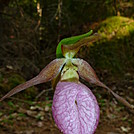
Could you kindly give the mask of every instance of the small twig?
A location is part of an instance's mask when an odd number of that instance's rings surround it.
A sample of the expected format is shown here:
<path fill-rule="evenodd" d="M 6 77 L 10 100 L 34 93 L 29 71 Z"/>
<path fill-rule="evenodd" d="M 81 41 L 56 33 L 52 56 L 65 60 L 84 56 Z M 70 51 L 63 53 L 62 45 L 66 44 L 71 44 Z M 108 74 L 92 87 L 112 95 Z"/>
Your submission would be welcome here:
<path fill-rule="evenodd" d="M 35 99 L 37 100 L 39 98 L 46 92 L 52 91 L 53 89 L 54 88 L 49 88 L 49 89 L 41 91 L 36 97 Z"/>
<path fill-rule="evenodd" d="M 34 29 L 34 30 L 36 33 L 41 24 L 41 20 L 38 20 L 37 24 Z"/>
<path fill-rule="evenodd" d="M 21 17 L 24 17 L 24 14 L 22 9 L 18 3 L 18 2 L 19 1 L 15 0 L 15 2 L 17 6 L 17 7 L 19 10 Z"/>
<path fill-rule="evenodd" d="M 28 104 L 30 103 L 26 100 L 21 99 L 13 97 L 8 97 L 12 99 L 12 100 L 16 100 L 24 103 L 28 103 Z M 37 102 L 32 102 L 35 103 Z"/>
<path fill-rule="evenodd" d="M 12 14 L 4 13 L 5 12 L 0 12 L 0 14 L 11 17 L 14 19 L 16 19 Z"/>
<path fill-rule="evenodd" d="M 18 102 L 29 103 L 28 101 L 21 99 L 13 97 L 9 97 L 10 99 L 20 101 Z M 2 98 L 2 95 L 0 95 L 0 98 Z M 37 102 L 32 102 L 35 103 Z"/>

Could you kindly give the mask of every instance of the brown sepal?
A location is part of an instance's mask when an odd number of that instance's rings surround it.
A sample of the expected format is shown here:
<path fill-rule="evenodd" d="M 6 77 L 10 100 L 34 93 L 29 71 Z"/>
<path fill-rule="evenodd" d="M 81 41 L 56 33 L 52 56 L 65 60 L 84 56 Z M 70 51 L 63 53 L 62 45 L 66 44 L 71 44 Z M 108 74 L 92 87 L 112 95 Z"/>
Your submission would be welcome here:
<path fill-rule="evenodd" d="M 78 72 L 80 76 L 80 77 L 89 82 L 93 84 L 97 84 L 95 85 L 100 86 L 107 89 L 108 91 L 112 93 L 112 94 L 118 101 L 122 103 L 126 106 L 132 109 L 134 109 L 134 106 L 130 104 L 123 98 L 114 92 L 108 87 L 99 80 L 95 72 L 91 66 L 85 61 L 81 59 L 74 59 L 73 58 L 72 63 L 78 67 Z"/>
<path fill-rule="evenodd" d="M 62 68 L 65 62 L 65 59 L 63 58 L 59 59 L 56 59 L 49 63 L 37 76 L 26 82 L 17 86 L 14 88 L 4 96 L 0 99 L 0 101 L 4 100 L 4 99 L 9 97 L 21 91 L 34 85 L 35 85 L 49 81 L 56 77 Z"/>

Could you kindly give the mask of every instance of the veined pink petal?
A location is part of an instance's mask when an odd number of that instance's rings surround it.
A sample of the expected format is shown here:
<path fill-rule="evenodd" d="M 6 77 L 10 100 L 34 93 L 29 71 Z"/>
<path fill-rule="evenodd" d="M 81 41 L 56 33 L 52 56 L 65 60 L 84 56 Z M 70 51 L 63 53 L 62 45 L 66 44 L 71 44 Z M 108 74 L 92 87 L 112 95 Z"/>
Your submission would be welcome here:
<path fill-rule="evenodd" d="M 85 85 L 81 83 L 67 82 L 59 82 L 57 85 L 54 96 L 53 100 L 52 111 L 54 119 L 59 129 L 65 134 L 93 134 L 98 124 L 99 116 L 99 107 L 95 97 L 89 88 L 85 86 Z"/>

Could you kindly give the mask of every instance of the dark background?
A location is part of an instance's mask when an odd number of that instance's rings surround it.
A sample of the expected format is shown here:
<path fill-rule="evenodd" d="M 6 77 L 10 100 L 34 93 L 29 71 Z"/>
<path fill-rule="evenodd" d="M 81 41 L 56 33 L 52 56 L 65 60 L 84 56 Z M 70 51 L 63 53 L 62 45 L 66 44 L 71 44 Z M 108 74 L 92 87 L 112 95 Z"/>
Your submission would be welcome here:
<path fill-rule="evenodd" d="M 81 48 L 77 56 L 86 60 L 95 70 L 99 78 L 114 91 L 125 98 L 132 104 L 134 104 L 134 18 L 134 0 L 63 0 L 0 0 L 0 97 L 1 97 L 15 86 L 26 81 L 35 76 L 52 60 L 56 58 L 55 51 L 59 41 L 64 38 L 85 33 L 92 29 L 100 34 L 102 38 L 97 42 L 90 45 L 92 46 Z M 45 83 L 31 88 L 12 97 L 0 103 L 0 133 L 3 134 L 24 133 L 28 134 L 39 133 L 43 134 L 52 133 L 56 134 L 60 133 L 54 124 L 51 114 L 51 109 L 53 93 L 50 83 Z M 96 134 L 114 134 L 134 133 L 134 129 L 133 127 L 134 123 L 133 112 L 125 107 L 114 99 L 112 95 L 108 94 L 104 89 L 89 84 L 81 81 L 91 88 L 96 96 L 100 106 L 101 111 L 100 122 Z M 32 107 L 36 108 L 34 110 L 30 109 Z M 39 94 L 44 91 L 42 95 Z"/>

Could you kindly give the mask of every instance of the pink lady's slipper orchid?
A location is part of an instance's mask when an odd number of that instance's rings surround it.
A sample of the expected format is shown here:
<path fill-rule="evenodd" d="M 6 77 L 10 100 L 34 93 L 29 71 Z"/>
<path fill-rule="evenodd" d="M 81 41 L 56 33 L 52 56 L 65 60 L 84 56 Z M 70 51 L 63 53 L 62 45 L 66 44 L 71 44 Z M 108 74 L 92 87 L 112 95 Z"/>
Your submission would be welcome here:
<path fill-rule="evenodd" d="M 97 40 L 99 36 L 96 34 L 89 36 L 92 32 L 91 31 L 87 33 L 86 34 L 74 37 L 63 39 L 58 45 L 56 53 L 59 58 L 52 61 L 52 62 L 45 67 L 37 76 L 23 84 L 18 85 L 18 86 L 13 89 L 3 97 L 0 101 L 13 95 L 31 86 L 53 80 L 52 83 L 53 87 L 56 89 L 54 95 L 53 100 L 52 111 L 55 122 L 60 130 L 65 134 L 93 134 L 98 124 L 99 118 L 99 107 L 95 97 L 89 88 L 83 84 L 79 81 L 79 77 L 80 77 L 89 82 L 97 85 L 107 89 L 114 95 L 117 99 L 125 105 L 130 108 L 134 107 L 131 105 L 125 100 L 121 97 L 115 93 L 109 88 L 101 82 L 100 82 L 93 69 L 87 62 L 82 59 L 77 58 L 73 58 L 75 55 L 79 50 L 81 46 L 86 45 Z M 66 57 L 64 58 L 60 58 L 61 57 Z"/>
<path fill-rule="evenodd" d="M 89 88 L 85 86 L 85 85 L 81 83 L 67 82 L 59 82 L 56 87 L 56 90 L 54 95 L 53 102 L 52 110 L 54 119 L 59 129 L 65 134 L 93 134 L 98 124 L 99 118 L 99 107 L 95 97 Z"/>

